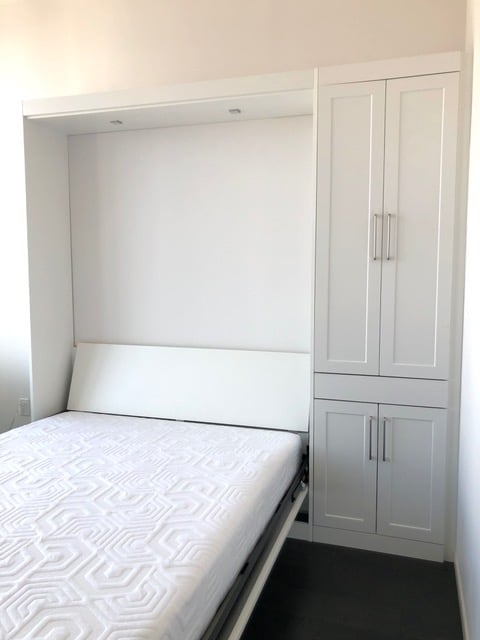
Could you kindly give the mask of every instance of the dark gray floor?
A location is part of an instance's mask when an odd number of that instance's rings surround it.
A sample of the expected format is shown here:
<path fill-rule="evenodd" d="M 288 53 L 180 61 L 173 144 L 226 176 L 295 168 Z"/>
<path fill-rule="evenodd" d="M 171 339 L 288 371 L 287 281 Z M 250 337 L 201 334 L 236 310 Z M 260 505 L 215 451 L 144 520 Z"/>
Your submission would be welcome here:
<path fill-rule="evenodd" d="M 287 541 L 241 640 L 421 640 L 461 640 L 462 636 L 453 564 L 443 564 L 292 540 Z"/>

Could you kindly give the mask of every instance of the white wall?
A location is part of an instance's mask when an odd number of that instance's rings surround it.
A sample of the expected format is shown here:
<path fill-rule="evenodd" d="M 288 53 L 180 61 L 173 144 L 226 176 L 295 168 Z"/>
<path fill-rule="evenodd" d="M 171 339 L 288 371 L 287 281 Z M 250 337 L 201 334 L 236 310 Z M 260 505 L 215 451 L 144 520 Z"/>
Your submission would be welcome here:
<path fill-rule="evenodd" d="M 480 182 L 478 178 L 480 170 L 480 0 L 471 0 L 467 20 L 467 47 L 469 63 L 473 53 L 473 89 L 468 200 L 465 299 L 462 385 L 461 400 L 460 443 L 458 490 L 456 567 L 462 601 L 466 639 L 475 640 L 480 637 L 480 411 L 480 291 L 479 284 L 480 262 Z"/>
<path fill-rule="evenodd" d="M 28 394 L 29 337 L 25 210 L 19 122 L 20 102 L 24 98 L 100 91 L 305 68 L 463 49 L 465 0 L 281 0 L 246 0 L 242 2 L 219 2 L 215 0 L 179 0 L 171 3 L 154 0 L 0 0 L 0 98 L 2 194 L 5 203 L 0 212 L 0 394 L 0 429 L 19 419 L 15 414 L 18 397 Z"/>
<path fill-rule="evenodd" d="M 18 415 L 17 406 L 19 397 L 29 397 L 29 351 L 30 347 L 29 332 L 28 272 L 26 233 L 26 221 L 24 187 L 23 129 L 20 101 L 5 99 L 0 90 L 0 104 L 6 117 L 0 120 L 0 169 L 2 198 L 4 202 L 0 208 L 0 432 L 26 422 L 29 418 Z"/>
<path fill-rule="evenodd" d="M 89 135 L 71 136 L 69 146 L 75 333 L 76 341 L 296 351 L 310 351 L 311 339 L 314 210 L 312 116 L 273 119 Z"/>

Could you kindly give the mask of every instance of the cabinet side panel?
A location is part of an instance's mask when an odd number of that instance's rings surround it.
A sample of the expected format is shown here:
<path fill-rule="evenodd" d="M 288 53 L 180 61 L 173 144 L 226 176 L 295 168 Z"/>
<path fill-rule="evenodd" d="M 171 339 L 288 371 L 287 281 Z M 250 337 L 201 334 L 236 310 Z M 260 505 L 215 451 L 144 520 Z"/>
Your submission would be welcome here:
<path fill-rule="evenodd" d="M 29 121 L 25 121 L 25 148 L 27 203 L 30 295 L 31 331 L 31 405 L 32 419 L 39 419 L 64 410 L 66 406 L 71 370 L 73 338 L 71 264 L 67 144 L 65 136 Z"/>

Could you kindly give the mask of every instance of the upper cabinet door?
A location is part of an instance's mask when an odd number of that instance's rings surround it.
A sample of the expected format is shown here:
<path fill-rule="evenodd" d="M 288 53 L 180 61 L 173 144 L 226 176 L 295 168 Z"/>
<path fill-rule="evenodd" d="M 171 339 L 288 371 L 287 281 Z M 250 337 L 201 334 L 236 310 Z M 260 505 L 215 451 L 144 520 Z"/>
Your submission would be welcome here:
<path fill-rule="evenodd" d="M 448 370 L 453 228 L 454 223 L 458 74 L 450 73 L 387 81 L 386 111 L 382 291 L 380 375 L 443 379 L 448 378 Z"/>
<path fill-rule="evenodd" d="M 385 82 L 374 82 L 321 87 L 319 91 L 318 118 L 318 165 L 316 275 L 315 370 L 324 372 L 377 374 L 379 365 L 379 335 L 382 227 Z"/>

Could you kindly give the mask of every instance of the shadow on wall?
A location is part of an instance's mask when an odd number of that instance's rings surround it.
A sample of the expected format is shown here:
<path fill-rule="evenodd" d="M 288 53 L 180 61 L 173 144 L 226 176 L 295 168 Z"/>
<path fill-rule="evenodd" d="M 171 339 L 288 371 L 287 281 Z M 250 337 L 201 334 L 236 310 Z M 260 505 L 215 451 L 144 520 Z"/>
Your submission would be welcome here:
<path fill-rule="evenodd" d="M 28 391 L 25 387 L 25 380 L 28 380 L 28 372 L 21 371 L 21 367 L 15 367 L 13 362 L 8 358 L 4 358 L 3 352 L 0 352 L 0 361 L 1 365 L 0 374 L 0 433 L 7 431 L 12 428 L 28 423 L 30 420 L 30 404 Z M 24 364 L 23 358 L 17 364 Z"/>

